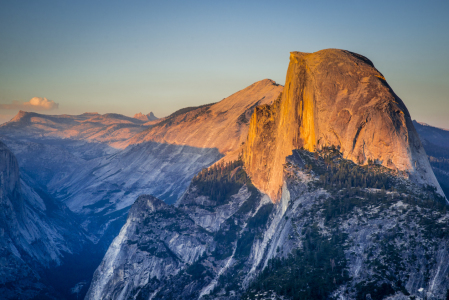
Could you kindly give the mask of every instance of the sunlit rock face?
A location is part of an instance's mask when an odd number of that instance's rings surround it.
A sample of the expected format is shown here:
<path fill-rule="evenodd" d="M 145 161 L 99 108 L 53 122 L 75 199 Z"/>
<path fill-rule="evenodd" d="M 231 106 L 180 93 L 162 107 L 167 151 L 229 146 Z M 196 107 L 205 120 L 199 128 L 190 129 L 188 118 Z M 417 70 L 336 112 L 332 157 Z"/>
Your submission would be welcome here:
<path fill-rule="evenodd" d="M 441 189 L 432 171 L 418 136 L 413 126 L 408 110 L 402 101 L 392 90 L 381 73 L 376 69 L 371 61 L 362 56 L 348 51 L 333 49 L 328 49 L 312 53 L 292 52 L 282 95 L 271 105 L 263 105 L 256 108 L 250 122 L 249 132 L 243 155 L 246 168 L 256 186 L 270 196 L 273 201 L 278 201 L 283 180 L 283 166 L 286 156 L 291 154 L 292 150 L 303 147 L 310 151 L 333 145 L 339 147 L 346 158 L 360 164 L 366 164 L 370 159 L 389 168 L 399 171 L 416 183 L 433 185 L 442 194 Z"/>

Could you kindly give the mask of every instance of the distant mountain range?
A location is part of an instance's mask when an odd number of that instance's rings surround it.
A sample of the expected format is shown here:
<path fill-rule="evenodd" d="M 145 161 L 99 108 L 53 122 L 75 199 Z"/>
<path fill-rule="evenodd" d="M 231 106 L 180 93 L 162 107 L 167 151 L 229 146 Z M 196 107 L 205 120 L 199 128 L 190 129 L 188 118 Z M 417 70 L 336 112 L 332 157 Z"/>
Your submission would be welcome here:
<path fill-rule="evenodd" d="M 449 132 L 412 121 L 405 105 L 395 94 L 382 75 L 367 58 L 348 51 L 330 49 L 312 53 L 291 52 L 285 88 L 266 78 L 216 103 L 182 109 L 164 118 L 139 113 L 132 118 L 117 114 L 47 115 L 22 111 L 10 121 L 0 126 L 0 163 L 2 179 L 1 263 L 0 293 L 7 299 L 79 299 L 86 295 L 86 299 L 330 299 L 375 299 L 444 298 L 449 287 L 449 247 L 447 203 L 445 195 L 449 195 Z"/>

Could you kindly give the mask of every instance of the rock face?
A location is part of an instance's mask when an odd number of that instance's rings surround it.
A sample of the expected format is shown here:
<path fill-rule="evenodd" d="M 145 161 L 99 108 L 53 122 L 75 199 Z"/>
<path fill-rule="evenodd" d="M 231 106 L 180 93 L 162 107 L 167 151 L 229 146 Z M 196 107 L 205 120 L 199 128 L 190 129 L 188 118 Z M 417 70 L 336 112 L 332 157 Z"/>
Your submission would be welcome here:
<path fill-rule="evenodd" d="M 15 209 L 20 212 L 23 211 L 23 202 L 20 198 L 20 182 L 19 169 L 17 161 L 13 154 L 9 150 L 4 144 L 0 142 L 0 156 L 1 154 L 0 163 L 0 180 L 1 184 L 0 189 L 0 197 L 4 203 L 8 199 L 20 199 L 12 204 L 10 200 L 8 201 L 17 208 Z M 7 215 L 4 215 L 0 220 L 5 220 Z M 2 209 L 1 213 L 5 213 Z"/>
<path fill-rule="evenodd" d="M 206 231 L 200 231 L 197 225 L 183 212 L 154 197 L 143 195 L 137 199 L 129 213 L 127 222 L 118 236 L 111 245 L 102 263 L 95 273 L 93 283 L 87 295 L 87 299 L 123 299 L 145 292 L 141 290 L 144 285 L 149 285 L 156 291 L 160 282 L 178 274 L 185 266 L 193 263 L 201 256 L 212 239 Z"/>
<path fill-rule="evenodd" d="M 276 202 L 279 198 L 283 180 L 282 166 L 285 162 L 285 157 L 291 154 L 293 149 L 303 148 L 311 151 L 333 145 L 339 147 L 346 158 L 360 164 L 365 164 L 371 160 L 398 171 L 406 173 L 413 181 L 423 185 L 432 185 L 441 193 L 441 189 L 432 171 L 407 109 L 401 99 L 395 95 L 383 76 L 368 59 L 360 55 L 342 50 L 329 49 L 312 53 L 292 52 L 282 96 L 271 105 L 264 105 L 257 107 L 252 117 L 244 153 L 245 165 L 255 185 L 270 196 Z"/>
<path fill-rule="evenodd" d="M 92 244 L 87 234 L 81 230 L 75 216 L 62 204 L 56 202 L 41 191 L 31 188 L 27 182 L 21 178 L 16 158 L 4 144 L 0 142 L 0 211 L 0 291 L 2 299 L 29 299 L 34 297 L 48 299 L 58 298 L 62 296 L 56 291 L 60 291 L 61 286 L 51 281 L 52 277 L 47 277 L 46 272 L 51 269 L 58 268 L 62 269 L 66 259 L 73 256 Z M 89 274 L 85 277 L 81 272 L 63 283 L 76 285 L 71 279 L 90 280 Z"/>

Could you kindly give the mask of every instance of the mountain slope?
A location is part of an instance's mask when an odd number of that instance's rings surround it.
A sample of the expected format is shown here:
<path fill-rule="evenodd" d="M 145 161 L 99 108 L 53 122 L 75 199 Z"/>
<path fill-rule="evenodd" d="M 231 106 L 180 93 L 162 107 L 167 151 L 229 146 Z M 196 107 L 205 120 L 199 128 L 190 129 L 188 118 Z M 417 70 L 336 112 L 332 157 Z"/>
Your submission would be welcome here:
<path fill-rule="evenodd" d="M 75 216 L 63 205 L 56 202 L 40 190 L 33 189 L 21 178 L 17 161 L 14 156 L 4 144 L 0 142 L 0 175 L 1 179 L 0 196 L 0 204 L 2 208 L 0 212 L 1 252 L 0 258 L 2 267 L 0 289 L 5 299 L 27 299 L 35 297 L 62 297 L 56 291 L 60 290 L 61 286 L 53 284 L 47 277 L 48 270 L 62 266 L 67 258 L 81 252 L 85 247 L 89 247 L 91 243 L 86 233 L 81 230 Z M 89 281 L 89 275 L 79 274 L 82 279 Z M 78 282 L 72 282 L 68 279 L 65 283 L 74 285 Z"/>
<path fill-rule="evenodd" d="M 285 180 L 280 201 L 275 204 L 256 190 L 242 168 L 242 161 L 215 165 L 197 175 L 187 191 L 173 208 L 150 196 L 141 196 L 132 208 L 126 224 L 98 268 L 86 299 L 327 299 L 331 296 L 342 299 L 406 299 L 425 296 L 429 299 L 443 299 L 449 287 L 449 236 L 447 232 L 449 217 L 444 199 L 432 190 L 424 191 L 416 184 L 379 165 L 360 166 L 344 158 L 337 149 L 325 148 L 317 153 L 296 149 L 283 168 Z"/>
<path fill-rule="evenodd" d="M 89 142 L 103 143 L 116 148 L 120 148 L 122 143 L 147 127 L 142 125 L 146 122 L 137 119 L 128 117 L 118 114 L 107 114 L 101 115 L 97 113 L 87 113 L 80 115 L 46 115 L 30 112 L 20 111 L 12 120 L 0 126 L 0 133 L 8 136 L 13 134 L 23 139 L 68 139 Z"/>
<path fill-rule="evenodd" d="M 427 154 L 434 173 L 447 198 L 449 194 L 449 131 L 444 129 L 437 128 L 426 124 L 413 121 L 415 127 L 420 136 L 422 143 Z"/>
<path fill-rule="evenodd" d="M 448 148 L 449 150 L 449 130 L 435 127 L 431 126 L 431 125 L 415 121 L 413 121 L 414 126 L 419 134 L 424 145 L 427 142 L 439 146 L 437 147 Z"/>
<path fill-rule="evenodd" d="M 93 282 L 86 299 L 114 299 L 127 297 L 139 291 L 143 284 L 147 284 L 150 277 L 153 289 L 157 289 L 161 281 L 179 273 L 180 269 L 196 261 L 204 252 L 207 246 L 212 240 L 211 236 L 207 232 L 199 230 L 198 226 L 184 213 L 154 197 L 142 195 L 137 199 L 129 213 L 128 220 L 118 236 L 114 241 L 105 256 L 104 260 L 95 273 Z M 176 231 L 166 230 L 169 228 L 176 228 Z M 133 264 L 128 264 L 128 261 L 133 261 Z M 145 233 L 142 240 L 141 233 Z"/>
<path fill-rule="evenodd" d="M 272 105 L 258 107 L 252 117 L 244 154 L 245 165 L 256 186 L 269 195 L 275 201 L 279 198 L 282 181 L 282 164 L 293 149 L 305 148 L 310 151 L 333 145 L 340 148 L 345 157 L 357 163 L 364 164 L 371 160 L 398 171 L 420 184 L 434 186 L 442 195 L 442 191 L 432 171 L 407 109 L 401 99 L 395 95 L 380 72 L 375 69 L 371 61 L 360 55 L 346 51 L 334 49 L 328 49 L 313 53 L 291 52 L 284 90 L 281 97 Z"/>
<path fill-rule="evenodd" d="M 126 221 L 126 215 L 131 205 L 140 194 L 152 194 L 169 203 L 174 203 L 182 194 L 188 186 L 190 181 L 201 169 L 214 163 L 226 154 L 237 150 L 246 137 L 249 120 L 255 106 L 259 103 L 270 103 L 275 99 L 282 88 L 270 80 L 263 80 L 211 106 L 183 109 L 166 118 L 157 120 L 154 125 L 142 125 L 143 121 L 115 114 L 85 114 L 77 116 L 51 116 L 21 112 L 10 122 L 0 126 L 0 134 L 3 140 L 12 150 L 19 160 L 23 173 L 28 175 L 40 186 L 54 197 L 63 202 L 83 219 L 83 227 L 94 235 L 106 250 L 112 240 Z"/>
<path fill-rule="evenodd" d="M 126 224 L 112 244 L 96 272 L 86 299 L 126 299 L 130 298 L 143 299 L 195 299 L 208 294 L 221 284 L 221 276 L 243 268 L 248 271 L 253 261 L 248 259 L 252 242 L 256 235 L 262 233 L 273 206 L 267 197 L 260 194 L 252 185 L 242 168 L 241 162 L 211 167 L 208 175 L 196 177 L 187 191 L 174 208 L 151 196 L 141 196 L 133 205 Z M 232 186 L 226 195 L 217 199 L 213 198 L 215 185 L 223 185 L 223 180 L 213 180 L 214 175 L 232 178 L 220 190 L 225 191 Z"/>
<path fill-rule="evenodd" d="M 290 198 L 288 208 L 277 229 L 278 233 L 268 249 L 264 269 L 249 286 L 243 299 L 271 299 L 270 295 L 292 299 L 326 299 L 330 296 L 341 299 L 412 299 L 416 298 L 445 299 L 449 286 L 448 276 L 449 246 L 447 203 L 432 189 L 425 191 L 410 181 L 396 176 L 394 172 L 378 165 L 359 166 L 343 158 L 337 149 L 324 149 L 317 154 L 298 149 L 285 165 L 286 181 Z"/>
<path fill-rule="evenodd" d="M 276 98 L 282 90 L 282 87 L 271 80 L 267 79 L 255 83 L 248 87 L 214 104 L 206 105 L 196 108 L 185 108 L 171 115 L 147 130 L 135 136 L 130 140 L 129 145 L 149 141 L 179 145 L 187 145 L 200 148 L 216 148 L 223 154 L 227 154 L 238 149 L 247 136 L 249 120 L 256 106 L 266 104 L 271 104 Z"/>

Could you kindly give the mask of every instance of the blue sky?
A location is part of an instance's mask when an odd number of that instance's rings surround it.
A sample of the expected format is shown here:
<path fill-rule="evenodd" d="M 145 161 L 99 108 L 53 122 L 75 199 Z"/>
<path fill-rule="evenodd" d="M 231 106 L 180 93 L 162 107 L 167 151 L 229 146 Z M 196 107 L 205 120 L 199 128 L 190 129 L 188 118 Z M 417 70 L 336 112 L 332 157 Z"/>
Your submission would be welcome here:
<path fill-rule="evenodd" d="M 156 116 L 164 116 L 180 108 L 218 101 L 259 80 L 270 78 L 283 85 L 285 79 L 290 51 L 312 52 L 327 48 L 346 49 L 367 56 L 384 75 L 391 86 L 408 107 L 413 119 L 449 129 L 449 1 L 193 1 L 0 1 L 0 104 L 19 104 L 8 109 L 0 109 L 0 118 L 7 119 L 18 112 L 17 107 L 35 97 L 45 98 L 58 104 L 50 107 L 59 108 L 40 112 L 55 114 L 76 114 L 95 111 L 101 113 L 114 112 L 132 116 L 138 112 L 154 112 Z"/>

